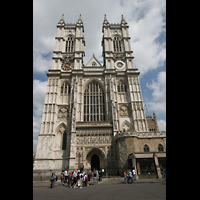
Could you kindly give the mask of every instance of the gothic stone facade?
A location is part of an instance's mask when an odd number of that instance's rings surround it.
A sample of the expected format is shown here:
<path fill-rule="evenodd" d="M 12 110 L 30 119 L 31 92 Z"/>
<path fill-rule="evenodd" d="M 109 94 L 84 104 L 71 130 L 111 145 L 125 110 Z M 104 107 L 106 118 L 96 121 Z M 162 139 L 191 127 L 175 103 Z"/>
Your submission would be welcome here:
<path fill-rule="evenodd" d="M 131 48 L 128 26 L 122 15 L 121 23 L 117 24 L 109 23 L 105 15 L 102 30 L 103 34 L 102 43 L 102 47 L 103 65 L 95 58 L 94 54 L 87 64 L 84 66 L 84 59 L 85 53 L 84 49 L 85 43 L 83 22 L 80 15 L 79 19 L 77 23 L 65 23 L 63 15 L 57 26 L 57 33 L 52 68 L 47 75 L 48 81 L 46 93 L 40 134 L 39 134 L 36 154 L 34 166 L 34 172 L 52 170 L 59 172 L 64 169 L 76 169 L 84 165 L 84 169 L 94 168 L 105 169 L 110 174 L 122 174 L 123 170 L 135 167 L 138 175 L 146 174 L 152 174 L 160 178 L 160 168 L 165 167 L 166 147 L 166 136 L 165 132 L 159 132 L 156 117 L 154 112 L 154 120 L 149 115 L 149 119 L 157 129 L 153 128 L 149 130 L 147 118 L 144 111 L 142 96 L 139 79 L 139 71 L 134 67 L 133 56 L 133 52 Z"/>

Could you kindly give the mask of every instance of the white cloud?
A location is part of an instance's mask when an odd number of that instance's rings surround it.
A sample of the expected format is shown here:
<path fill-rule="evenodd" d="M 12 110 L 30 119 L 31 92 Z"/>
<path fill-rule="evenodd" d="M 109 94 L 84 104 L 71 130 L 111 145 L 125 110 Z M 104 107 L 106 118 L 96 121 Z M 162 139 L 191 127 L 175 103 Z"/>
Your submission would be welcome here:
<path fill-rule="evenodd" d="M 42 81 L 35 79 L 33 82 L 33 117 L 33 152 L 37 151 L 36 150 L 37 143 L 39 132 L 40 134 L 40 129 L 41 125 L 42 115 L 44 103 L 45 95 L 47 83 L 47 81 L 42 82 Z"/>
<path fill-rule="evenodd" d="M 41 55 L 48 54 L 54 50 L 55 46 L 55 39 L 57 30 L 56 26 L 62 15 L 64 12 L 64 18 L 66 23 L 73 23 L 73 12 L 75 12 L 74 21 L 76 23 L 81 13 L 84 26 L 84 34 L 86 43 L 85 50 L 86 54 L 84 63 L 86 64 L 92 56 L 92 53 L 95 52 L 95 55 L 100 61 L 103 60 L 101 43 L 102 37 L 102 26 L 105 13 L 110 23 L 120 23 L 122 13 L 129 26 L 129 34 L 131 38 L 131 44 L 134 57 L 135 66 L 138 68 L 142 75 L 152 69 L 155 69 L 162 65 L 166 58 L 165 49 L 165 43 L 160 43 L 156 40 L 166 29 L 162 27 L 165 25 L 165 10 L 166 4 L 165 0 L 146 0 L 142 1 L 134 0 L 126 0 L 122 1 L 110 0 L 104 0 L 100 1 L 88 0 L 81 1 L 77 0 L 72 1 L 66 0 L 59 0 L 55 1 L 51 0 L 33 0 L 33 38 L 34 62 L 33 71 L 36 72 L 43 73 L 52 66 L 52 60 Z"/>
<path fill-rule="evenodd" d="M 159 72 L 159 74 L 157 76 L 157 82 L 156 82 L 153 80 L 151 84 L 147 83 L 146 82 L 146 86 L 150 89 L 153 90 L 152 97 L 153 95 L 153 99 L 154 101 L 165 102 L 166 100 L 166 71 L 161 71 L 163 72 Z"/>
<path fill-rule="evenodd" d="M 166 112 L 166 102 L 151 102 L 153 101 L 146 103 L 148 107 L 149 112 L 150 110 L 155 112 L 157 114 L 155 115 L 161 114 L 165 114 Z"/>
<path fill-rule="evenodd" d="M 146 15 L 137 22 L 135 21 L 131 21 L 130 26 L 130 33 L 132 37 L 132 45 L 134 53 L 135 59 L 134 58 L 135 63 L 135 67 L 138 68 L 141 73 L 141 75 L 143 75 L 150 70 L 155 69 L 163 65 L 164 62 L 166 58 L 166 50 L 165 46 L 166 46 L 165 42 L 161 43 L 160 43 L 156 40 L 160 35 L 161 33 L 165 31 L 162 14 L 161 13 L 161 9 L 157 7 L 158 8 L 153 8 L 146 13 Z"/>
<path fill-rule="evenodd" d="M 37 138 L 39 134 L 40 130 L 41 123 L 42 117 L 34 117 L 33 115 L 33 138 Z"/>
<path fill-rule="evenodd" d="M 162 120 L 157 120 L 158 122 L 158 126 L 160 131 L 166 131 L 166 121 Z"/>
<path fill-rule="evenodd" d="M 52 65 L 52 54 L 48 55 L 45 56 L 44 54 L 36 52 L 36 53 L 33 54 L 33 72 L 42 73 L 44 73 L 48 71 L 48 69 L 51 69 Z"/>
<path fill-rule="evenodd" d="M 166 112 L 166 71 L 162 71 L 158 73 L 157 77 L 157 81 L 152 80 L 152 84 L 146 83 L 146 85 L 149 89 L 153 90 L 152 95 L 153 99 L 147 103 L 147 105 L 149 110 L 155 110 L 153 111 L 157 114 L 165 114 Z"/>
<path fill-rule="evenodd" d="M 37 145 L 37 141 L 39 140 L 33 140 L 33 152 L 36 152 Z"/>
<path fill-rule="evenodd" d="M 42 82 L 42 81 L 35 79 L 33 82 L 33 100 L 34 114 L 38 116 L 41 116 L 42 114 L 44 103 L 46 89 L 47 85 L 47 81 Z"/>

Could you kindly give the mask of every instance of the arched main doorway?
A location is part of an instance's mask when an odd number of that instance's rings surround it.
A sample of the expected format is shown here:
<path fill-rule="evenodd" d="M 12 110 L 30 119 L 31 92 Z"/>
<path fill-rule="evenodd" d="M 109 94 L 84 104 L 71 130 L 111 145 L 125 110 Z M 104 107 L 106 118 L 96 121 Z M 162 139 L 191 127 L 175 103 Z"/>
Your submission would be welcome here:
<path fill-rule="evenodd" d="M 91 157 L 91 170 L 93 171 L 94 168 L 100 170 L 100 167 L 99 156 L 95 154 Z"/>
<path fill-rule="evenodd" d="M 87 154 L 86 158 L 86 162 L 85 165 L 88 170 L 90 167 L 92 171 L 94 168 L 100 170 L 103 168 L 104 169 L 106 168 L 105 157 L 105 156 L 102 150 L 97 148 L 91 148 Z"/>

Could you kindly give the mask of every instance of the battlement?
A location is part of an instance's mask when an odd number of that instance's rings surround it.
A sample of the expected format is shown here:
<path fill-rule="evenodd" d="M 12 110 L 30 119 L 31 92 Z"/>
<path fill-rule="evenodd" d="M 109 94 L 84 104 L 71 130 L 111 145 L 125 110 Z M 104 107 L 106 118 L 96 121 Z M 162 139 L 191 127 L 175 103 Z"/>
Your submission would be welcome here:
<path fill-rule="evenodd" d="M 143 132 L 127 131 L 118 131 L 116 135 L 114 136 L 114 140 L 115 140 L 121 137 L 131 137 L 146 138 L 153 138 L 162 137 L 166 137 L 166 133 L 165 131 L 157 132 Z"/>

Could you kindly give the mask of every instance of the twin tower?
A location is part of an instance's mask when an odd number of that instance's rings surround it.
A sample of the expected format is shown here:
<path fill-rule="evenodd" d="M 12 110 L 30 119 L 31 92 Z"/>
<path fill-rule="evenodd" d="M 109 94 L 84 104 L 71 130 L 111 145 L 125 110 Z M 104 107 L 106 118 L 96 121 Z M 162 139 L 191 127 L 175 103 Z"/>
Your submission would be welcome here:
<path fill-rule="evenodd" d="M 85 53 L 84 48 L 85 44 L 84 31 L 84 27 L 81 15 L 76 23 L 65 23 L 64 14 L 57 25 L 57 33 L 54 53 L 52 69 L 49 70 L 47 88 L 46 92 L 40 133 L 38 137 L 38 141 L 34 166 L 34 173 L 41 172 L 44 174 L 51 170 L 55 170 L 58 174 L 64 169 L 70 170 L 84 168 L 84 170 L 96 168 L 106 170 L 110 174 L 121 174 L 125 168 L 133 168 L 137 169 L 137 153 L 143 152 L 139 156 L 138 164 L 144 156 L 146 160 L 150 154 L 146 155 L 144 153 L 144 146 L 154 151 L 158 151 L 158 145 L 162 146 L 164 152 L 165 148 L 166 138 L 165 134 L 160 134 L 158 128 L 153 132 L 149 131 L 148 124 L 145 114 L 139 80 L 139 73 L 134 66 L 133 58 L 129 34 L 129 27 L 124 19 L 122 14 L 121 23 L 109 23 L 105 14 L 102 28 L 103 36 L 101 45 L 102 45 L 103 66 L 93 55 L 85 66 L 84 59 Z M 155 116 L 155 123 L 158 123 Z"/>

